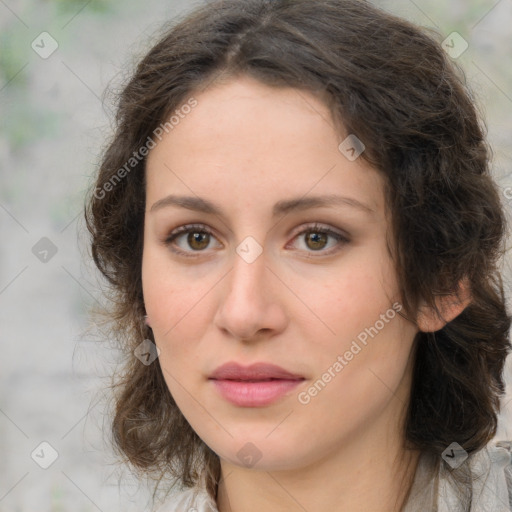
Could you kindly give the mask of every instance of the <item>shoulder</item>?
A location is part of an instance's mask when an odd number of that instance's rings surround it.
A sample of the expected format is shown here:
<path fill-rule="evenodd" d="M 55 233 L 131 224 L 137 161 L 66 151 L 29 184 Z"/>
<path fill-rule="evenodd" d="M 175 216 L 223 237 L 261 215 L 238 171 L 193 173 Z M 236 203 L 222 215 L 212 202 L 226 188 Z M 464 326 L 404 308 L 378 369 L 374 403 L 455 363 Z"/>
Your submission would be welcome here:
<path fill-rule="evenodd" d="M 493 471 L 490 473 L 494 475 L 497 495 L 498 495 L 500 506 L 503 506 L 503 510 L 512 511 L 512 441 L 510 440 L 492 442 L 487 446 L 487 451 Z M 509 507 L 506 509 L 505 505 Z"/>
<path fill-rule="evenodd" d="M 493 441 L 480 450 L 469 455 L 457 444 L 440 460 L 434 454 L 423 452 L 417 469 L 411 493 L 404 512 L 423 512 L 427 510 L 435 510 L 439 512 L 512 512 L 512 441 Z"/>
<path fill-rule="evenodd" d="M 218 512 L 216 504 L 204 488 L 190 488 L 175 493 L 168 497 L 164 505 L 159 508 L 156 512 Z"/>
<path fill-rule="evenodd" d="M 450 469 L 445 464 L 443 473 L 445 482 L 445 488 L 450 495 L 449 487 L 451 487 L 451 493 L 455 495 L 455 489 L 460 491 L 461 487 L 455 484 L 466 484 L 469 508 L 470 512 L 512 512 L 512 466 L 511 441 L 501 441 L 493 440 L 487 446 L 471 455 L 467 460 L 467 464 L 462 464 L 460 468 Z M 456 494 L 460 496 L 465 493 Z M 464 480 L 469 477 L 469 481 Z"/>

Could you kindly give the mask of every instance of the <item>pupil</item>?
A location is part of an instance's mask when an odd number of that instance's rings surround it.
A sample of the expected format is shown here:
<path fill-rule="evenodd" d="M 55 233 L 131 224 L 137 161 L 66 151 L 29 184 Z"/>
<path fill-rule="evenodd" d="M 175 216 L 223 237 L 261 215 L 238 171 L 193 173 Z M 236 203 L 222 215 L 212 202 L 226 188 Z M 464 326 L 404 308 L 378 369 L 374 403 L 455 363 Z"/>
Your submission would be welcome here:
<path fill-rule="evenodd" d="M 322 244 L 326 242 L 326 234 L 324 233 L 310 233 L 308 236 L 308 241 L 313 243 L 313 247 L 309 247 L 311 248 L 316 249 L 322 248 L 324 246 Z"/>
<path fill-rule="evenodd" d="M 188 240 L 189 245 L 193 248 L 198 249 L 196 250 L 203 249 L 208 246 L 208 234 L 204 233 L 197 232 L 193 233 L 189 233 Z"/>

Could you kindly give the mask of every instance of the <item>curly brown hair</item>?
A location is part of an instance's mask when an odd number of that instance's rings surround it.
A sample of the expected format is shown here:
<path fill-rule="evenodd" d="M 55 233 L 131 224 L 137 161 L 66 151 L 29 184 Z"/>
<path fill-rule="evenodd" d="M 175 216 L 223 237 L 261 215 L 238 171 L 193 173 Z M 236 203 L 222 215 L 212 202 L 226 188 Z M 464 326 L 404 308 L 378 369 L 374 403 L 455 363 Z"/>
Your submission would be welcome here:
<path fill-rule="evenodd" d="M 362 156 L 386 178 L 386 201 L 391 214 L 395 264 L 405 313 L 415 319 L 422 301 L 435 309 L 438 297 L 454 293 L 464 278 L 472 293 L 471 302 L 459 316 L 434 333 L 419 332 L 416 337 L 413 382 L 403 437 L 415 448 L 439 455 L 455 439 L 469 454 L 482 448 L 495 435 L 504 385 L 502 373 L 509 346 L 509 323 L 499 265 L 504 248 L 506 222 L 500 196 L 489 170 L 490 151 L 485 140 L 485 127 L 460 68 L 445 55 L 437 36 L 359 0 L 227 0 L 208 3 L 174 24 L 140 62 L 130 80 L 119 95 L 116 132 L 105 151 L 94 187 L 88 195 L 85 213 L 94 262 L 110 284 L 111 316 L 117 336 L 125 345 L 128 356 L 122 373 L 117 376 L 116 406 L 112 426 L 114 442 L 132 465 L 143 472 L 173 475 L 184 487 L 193 486 L 206 468 L 208 493 L 214 498 L 220 473 L 219 458 L 195 433 L 174 402 L 158 364 L 141 365 L 132 352 L 145 338 L 154 341 L 151 329 L 144 325 L 145 312 L 141 278 L 145 200 L 145 155 L 139 148 L 147 147 L 158 126 L 165 122 L 196 92 L 225 77 L 248 75 L 267 85 L 300 89 L 320 93 L 348 133 L 355 133 L 367 146 Z"/>

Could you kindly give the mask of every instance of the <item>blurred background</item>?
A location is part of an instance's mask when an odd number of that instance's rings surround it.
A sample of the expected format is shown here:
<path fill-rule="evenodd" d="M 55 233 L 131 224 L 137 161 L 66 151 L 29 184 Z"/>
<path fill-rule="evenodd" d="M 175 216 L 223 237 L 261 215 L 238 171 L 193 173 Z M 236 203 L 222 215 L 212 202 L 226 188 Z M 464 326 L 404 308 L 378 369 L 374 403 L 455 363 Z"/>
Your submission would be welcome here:
<path fill-rule="evenodd" d="M 164 20 L 174 20 L 202 2 L 198 1 L 147 0 L 143 2 L 111 0 L 0 0 L 0 277 L 0 512 L 117 511 L 124 512 L 150 510 L 150 491 L 127 472 L 118 467 L 103 433 L 109 426 L 104 407 L 110 376 L 118 355 L 114 343 L 94 325 L 88 311 L 102 302 L 101 291 L 87 251 L 82 211 L 85 192 L 91 184 L 103 147 L 111 134 L 113 105 L 109 96 L 102 97 L 107 87 L 117 91 L 139 57 L 152 45 Z M 426 0 L 386 0 L 374 3 L 415 23 L 435 29 L 446 42 L 446 51 L 463 66 L 478 103 L 487 120 L 490 141 L 494 150 L 493 170 L 508 206 L 512 199 L 512 151 L 512 0 Z M 497 438 L 512 438 L 511 366 L 506 367 L 508 385 Z M 504 265 L 508 297 L 511 293 L 510 255 Z"/>

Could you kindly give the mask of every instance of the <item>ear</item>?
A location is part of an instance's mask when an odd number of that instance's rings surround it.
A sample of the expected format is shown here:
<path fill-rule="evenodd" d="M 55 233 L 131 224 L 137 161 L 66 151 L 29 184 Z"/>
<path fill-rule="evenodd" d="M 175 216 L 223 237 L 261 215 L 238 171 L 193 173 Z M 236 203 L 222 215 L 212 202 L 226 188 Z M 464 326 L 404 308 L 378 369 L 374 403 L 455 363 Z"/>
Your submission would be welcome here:
<path fill-rule="evenodd" d="M 427 332 L 434 332 L 440 330 L 448 323 L 457 317 L 471 302 L 471 292 L 469 282 L 466 277 L 459 282 L 457 291 L 452 294 L 436 297 L 435 302 L 440 315 L 436 312 L 434 308 L 424 305 L 420 307 L 417 317 L 417 324 L 420 331 Z"/>

